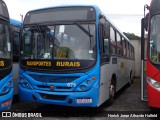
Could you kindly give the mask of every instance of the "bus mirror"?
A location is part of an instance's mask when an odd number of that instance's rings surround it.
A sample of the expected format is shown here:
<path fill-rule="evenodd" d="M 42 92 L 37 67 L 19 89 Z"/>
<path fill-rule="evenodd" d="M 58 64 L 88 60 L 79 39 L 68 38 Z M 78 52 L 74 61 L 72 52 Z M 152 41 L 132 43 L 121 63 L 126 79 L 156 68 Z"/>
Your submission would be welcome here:
<path fill-rule="evenodd" d="M 147 32 L 148 30 L 148 25 L 149 13 L 145 16 L 144 21 L 144 28 Z"/>
<path fill-rule="evenodd" d="M 106 20 L 102 17 L 100 20 L 101 23 L 105 24 L 106 22 Z"/>

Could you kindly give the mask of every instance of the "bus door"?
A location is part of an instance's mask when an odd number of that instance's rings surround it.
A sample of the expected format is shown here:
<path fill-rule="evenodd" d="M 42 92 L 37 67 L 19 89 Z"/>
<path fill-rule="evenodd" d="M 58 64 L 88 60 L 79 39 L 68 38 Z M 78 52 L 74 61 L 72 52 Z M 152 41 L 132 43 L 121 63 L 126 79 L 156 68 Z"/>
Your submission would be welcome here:
<path fill-rule="evenodd" d="M 146 36 L 147 32 L 147 23 L 148 25 L 147 21 L 148 21 L 147 17 L 143 18 L 142 17 L 141 24 L 141 99 L 142 101 L 146 101 L 148 100 L 147 91 L 147 86 L 146 84 L 147 82 L 146 79 L 147 81 L 146 77 L 147 79 L 146 72 L 146 59 L 147 45 L 147 40 L 145 36 Z"/>

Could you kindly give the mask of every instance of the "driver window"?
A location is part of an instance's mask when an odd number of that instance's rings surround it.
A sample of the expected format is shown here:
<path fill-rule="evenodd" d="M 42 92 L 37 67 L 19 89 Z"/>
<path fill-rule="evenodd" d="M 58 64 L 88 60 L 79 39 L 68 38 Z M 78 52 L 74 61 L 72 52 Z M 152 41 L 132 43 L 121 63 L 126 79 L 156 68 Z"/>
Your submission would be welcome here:
<path fill-rule="evenodd" d="M 104 38 L 103 37 L 104 40 L 104 51 L 108 56 L 109 54 L 109 23 L 107 21 L 104 25 L 104 36 L 103 34 Z"/>

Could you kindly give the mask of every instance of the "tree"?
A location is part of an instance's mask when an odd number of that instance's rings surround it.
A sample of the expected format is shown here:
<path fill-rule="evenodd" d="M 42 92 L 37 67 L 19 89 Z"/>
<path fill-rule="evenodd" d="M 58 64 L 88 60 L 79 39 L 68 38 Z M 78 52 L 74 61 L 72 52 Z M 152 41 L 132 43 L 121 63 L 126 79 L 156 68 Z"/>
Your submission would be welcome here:
<path fill-rule="evenodd" d="M 123 31 L 124 36 L 125 34 L 127 38 L 131 40 L 139 39 L 141 38 L 133 33 L 129 33 L 127 32 L 128 33 L 124 32 Z"/>

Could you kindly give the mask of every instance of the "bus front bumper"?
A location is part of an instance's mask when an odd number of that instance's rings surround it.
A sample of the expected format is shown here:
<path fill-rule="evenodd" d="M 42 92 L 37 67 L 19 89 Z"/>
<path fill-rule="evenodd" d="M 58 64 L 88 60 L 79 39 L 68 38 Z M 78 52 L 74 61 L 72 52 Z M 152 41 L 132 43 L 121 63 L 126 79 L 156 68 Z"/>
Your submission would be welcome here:
<path fill-rule="evenodd" d="M 7 94 L 3 95 L 0 96 L 0 111 L 4 111 L 11 108 L 12 101 L 13 97 L 14 90 L 12 87 L 9 92 Z"/>
<path fill-rule="evenodd" d="M 30 102 L 36 102 L 48 104 L 60 105 L 69 106 L 75 106 L 73 107 L 79 106 L 96 107 L 98 103 L 98 88 L 92 87 L 89 91 L 81 92 L 58 92 L 48 91 L 36 90 L 24 88 L 20 83 L 18 86 L 19 93 L 19 97 L 21 101 Z"/>

